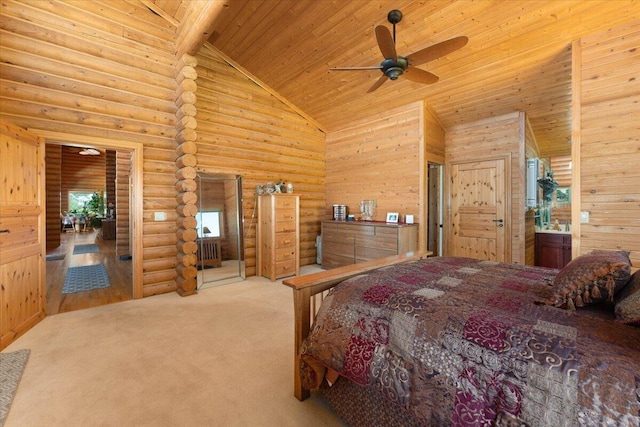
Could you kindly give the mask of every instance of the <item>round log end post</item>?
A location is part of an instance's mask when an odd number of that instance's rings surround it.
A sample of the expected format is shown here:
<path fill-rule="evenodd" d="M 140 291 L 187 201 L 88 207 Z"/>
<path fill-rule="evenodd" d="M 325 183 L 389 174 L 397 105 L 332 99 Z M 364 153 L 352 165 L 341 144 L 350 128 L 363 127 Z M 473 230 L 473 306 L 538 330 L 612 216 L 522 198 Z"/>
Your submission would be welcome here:
<path fill-rule="evenodd" d="M 178 108 L 176 115 L 176 152 L 178 156 L 176 160 L 176 200 L 178 204 L 176 211 L 178 215 L 177 220 L 178 229 L 176 233 L 177 239 L 177 254 L 176 277 L 177 293 L 182 296 L 188 296 L 197 293 L 197 236 L 195 215 L 198 211 L 197 202 L 197 184 L 195 180 L 197 161 L 197 134 L 195 130 L 197 126 L 196 115 L 197 111 L 196 107 L 197 73 L 196 69 L 197 61 L 195 57 L 185 54 L 179 60 L 176 71 L 177 88 L 175 101 Z"/>

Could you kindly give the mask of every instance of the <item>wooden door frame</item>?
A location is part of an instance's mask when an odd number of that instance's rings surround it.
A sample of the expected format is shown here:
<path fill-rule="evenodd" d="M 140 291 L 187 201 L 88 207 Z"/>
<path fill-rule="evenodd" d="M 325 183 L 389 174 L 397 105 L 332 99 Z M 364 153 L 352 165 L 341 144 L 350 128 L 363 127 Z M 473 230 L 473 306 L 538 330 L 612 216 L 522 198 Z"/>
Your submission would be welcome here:
<path fill-rule="evenodd" d="M 40 130 L 36 130 L 32 132 L 44 137 L 47 144 L 57 145 L 78 146 L 86 147 L 87 145 L 116 150 L 125 150 L 131 152 L 131 168 L 130 209 L 132 221 L 130 225 L 132 256 L 132 281 L 133 299 L 143 298 L 143 212 L 143 144 L 134 142 L 107 139 Z"/>
<path fill-rule="evenodd" d="M 444 190 L 446 197 L 446 220 L 443 226 L 445 238 L 444 241 L 444 254 L 449 256 L 451 249 L 451 235 L 450 231 L 452 203 L 451 186 L 451 179 L 452 165 L 457 164 L 464 164 L 476 162 L 503 160 L 505 167 L 505 181 L 504 185 L 505 191 L 505 197 L 504 202 L 505 214 L 508 218 L 507 221 L 505 217 L 505 240 L 504 244 L 505 258 L 505 263 L 511 263 L 513 258 L 512 253 L 512 229 L 513 215 L 511 207 L 512 203 L 512 178 L 511 165 L 512 157 L 511 153 L 503 153 L 505 154 L 495 156 L 479 157 L 469 161 L 453 161 L 447 160 L 444 165 L 445 171 Z"/>

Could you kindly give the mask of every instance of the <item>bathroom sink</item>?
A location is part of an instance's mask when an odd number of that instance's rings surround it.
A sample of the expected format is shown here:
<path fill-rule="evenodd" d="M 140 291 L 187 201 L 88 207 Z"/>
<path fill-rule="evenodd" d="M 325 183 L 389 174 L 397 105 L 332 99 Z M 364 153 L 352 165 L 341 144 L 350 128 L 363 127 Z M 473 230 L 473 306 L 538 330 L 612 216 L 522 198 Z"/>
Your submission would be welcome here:
<path fill-rule="evenodd" d="M 562 231 L 550 229 L 540 230 L 541 229 L 536 229 L 535 233 L 542 233 L 561 234 L 571 234 L 571 231 Z"/>

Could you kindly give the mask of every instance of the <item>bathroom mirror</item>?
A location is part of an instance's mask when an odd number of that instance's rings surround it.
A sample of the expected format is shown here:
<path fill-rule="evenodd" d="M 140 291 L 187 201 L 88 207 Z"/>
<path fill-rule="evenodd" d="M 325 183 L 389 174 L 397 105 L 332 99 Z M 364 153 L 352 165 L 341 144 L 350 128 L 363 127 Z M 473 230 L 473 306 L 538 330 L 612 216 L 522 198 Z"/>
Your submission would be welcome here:
<path fill-rule="evenodd" d="M 196 179 L 198 187 L 198 211 L 196 215 L 197 225 L 197 264 L 198 270 L 197 289 L 229 283 L 246 279 L 245 271 L 242 202 L 242 177 L 238 175 L 199 173 Z"/>

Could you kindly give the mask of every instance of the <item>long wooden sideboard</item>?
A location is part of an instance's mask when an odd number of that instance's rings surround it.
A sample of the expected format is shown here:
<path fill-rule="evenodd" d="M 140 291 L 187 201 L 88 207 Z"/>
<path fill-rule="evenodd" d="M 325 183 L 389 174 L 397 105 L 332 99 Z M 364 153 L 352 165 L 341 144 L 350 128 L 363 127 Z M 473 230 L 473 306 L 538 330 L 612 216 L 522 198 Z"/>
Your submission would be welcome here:
<path fill-rule="evenodd" d="M 382 222 L 362 221 L 338 221 L 330 220 L 322 222 L 321 259 L 323 268 L 328 269 L 417 250 L 418 224 L 395 224 Z"/>

